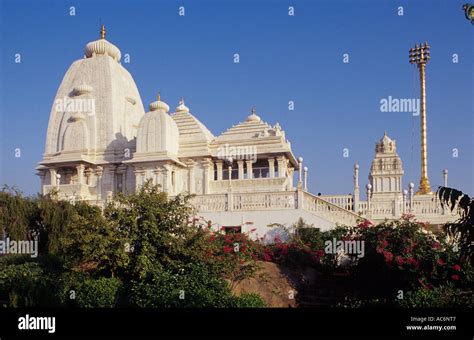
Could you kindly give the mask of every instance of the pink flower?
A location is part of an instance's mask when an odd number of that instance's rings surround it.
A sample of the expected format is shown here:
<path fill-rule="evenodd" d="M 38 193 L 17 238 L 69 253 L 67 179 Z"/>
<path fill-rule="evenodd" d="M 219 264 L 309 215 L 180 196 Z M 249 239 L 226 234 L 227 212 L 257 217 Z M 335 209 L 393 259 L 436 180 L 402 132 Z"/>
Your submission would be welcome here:
<path fill-rule="evenodd" d="M 368 228 L 368 227 L 373 225 L 372 222 L 366 219 L 365 218 L 363 222 L 362 220 L 362 222 L 358 224 L 358 227 L 363 228 Z"/>
<path fill-rule="evenodd" d="M 397 265 L 402 266 L 404 262 L 403 258 L 399 256 L 398 255 L 395 259 L 395 260 L 397 264 Z"/>
<path fill-rule="evenodd" d="M 437 262 L 437 264 L 441 266 L 445 265 L 445 263 L 442 259 L 438 259 Z"/>
<path fill-rule="evenodd" d="M 266 261 L 271 261 L 271 257 L 268 253 L 264 253 L 263 255 L 263 259 Z"/>
<path fill-rule="evenodd" d="M 460 277 L 459 275 L 452 275 L 451 278 L 452 280 L 457 281 L 461 278 Z"/>
<path fill-rule="evenodd" d="M 412 257 L 408 258 L 407 258 L 406 262 L 410 264 L 411 265 L 412 265 L 416 268 L 420 267 L 419 266 L 419 262 L 415 259 Z"/>
<path fill-rule="evenodd" d="M 393 254 L 391 252 L 385 251 L 384 250 L 383 254 L 386 262 L 392 262 L 393 258 Z"/>
<path fill-rule="evenodd" d="M 438 242 L 436 242 L 432 244 L 432 248 L 435 249 L 439 249 L 441 246 L 442 245 Z"/>
<path fill-rule="evenodd" d="M 224 246 L 223 250 L 224 252 L 224 253 L 228 254 L 232 252 L 233 250 L 233 248 L 228 246 Z"/>
<path fill-rule="evenodd" d="M 453 265 L 452 268 L 457 271 L 460 271 L 461 269 L 462 268 L 458 265 Z"/>

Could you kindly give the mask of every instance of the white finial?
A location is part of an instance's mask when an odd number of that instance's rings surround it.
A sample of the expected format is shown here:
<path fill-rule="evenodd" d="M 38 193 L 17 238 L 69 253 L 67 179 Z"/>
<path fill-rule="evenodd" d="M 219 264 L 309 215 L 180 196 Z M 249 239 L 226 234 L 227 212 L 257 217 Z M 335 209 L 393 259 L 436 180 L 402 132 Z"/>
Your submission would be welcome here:
<path fill-rule="evenodd" d="M 180 97 L 182 98 L 180 99 L 178 107 L 176 108 L 176 112 L 189 112 L 189 108 L 185 106 L 185 104 L 184 97 Z"/>

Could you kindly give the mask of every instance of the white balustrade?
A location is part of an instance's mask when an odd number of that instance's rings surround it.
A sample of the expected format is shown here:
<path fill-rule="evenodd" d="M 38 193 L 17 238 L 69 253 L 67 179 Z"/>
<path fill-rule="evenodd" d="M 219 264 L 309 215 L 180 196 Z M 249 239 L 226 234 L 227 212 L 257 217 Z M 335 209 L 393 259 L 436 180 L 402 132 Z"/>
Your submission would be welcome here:
<path fill-rule="evenodd" d="M 353 210 L 353 199 L 352 195 L 338 195 L 326 196 L 322 195 L 324 196 L 317 196 L 325 200 L 342 208 L 349 210 Z"/>
<path fill-rule="evenodd" d="M 296 192 L 266 192 L 264 193 L 243 193 L 233 194 L 233 211 L 258 210 L 288 209 L 296 209 Z"/>
<path fill-rule="evenodd" d="M 355 226 L 359 217 L 358 215 L 353 212 L 346 209 L 340 207 L 317 196 L 304 192 L 303 199 L 303 209 L 312 212 L 321 217 L 333 223 Z"/>

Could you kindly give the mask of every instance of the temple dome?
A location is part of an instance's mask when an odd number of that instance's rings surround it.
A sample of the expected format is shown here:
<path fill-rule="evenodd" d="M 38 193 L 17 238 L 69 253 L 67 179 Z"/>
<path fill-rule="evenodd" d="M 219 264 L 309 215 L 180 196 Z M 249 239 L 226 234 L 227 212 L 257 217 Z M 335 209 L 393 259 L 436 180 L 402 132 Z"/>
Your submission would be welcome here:
<path fill-rule="evenodd" d="M 396 141 L 391 139 L 387 134 L 388 133 L 384 132 L 384 135 L 376 145 L 376 152 L 381 153 L 395 153 L 396 151 Z"/>
<path fill-rule="evenodd" d="M 256 113 L 255 107 L 254 109 L 253 107 L 252 112 L 246 119 L 246 122 L 260 122 L 261 120 L 261 119 Z"/>
<path fill-rule="evenodd" d="M 56 93 L 50 113 L 43 160 L 41 164 L 57 164 L 61 162 L 81 161 L 94 162 L 117 162 L 121 161 L 124 149 L 131 149 L 135 148 L 137 129 L 140 120 L 145 113 L 138 89 L 130 73 L 117 61 L 119 55 L 105 42 L 107 55 L 97 55 L 102 52 L 97 44 L 92 44 L 88 46 L 86 53 L 89 57 L 81 58 L 73 62 L 67 71 Z M 73 144 L 76 137 L 84 146 L 79 149 Z"/>
<path fill-rule="evenodd" d="M 177 124 L 179 131 L 179 153 L 180 157 L 193 157 L 205 155 L 210 155 L 209 145 L 215 138 L 211 132 L 192 114 L 187 106 L 186 107 L 182 98 L 176 108 L 176 112 L 172 114 L 172 118 Z"/>
<path fill-rule="evenodd" d="M 169 106 L 164 102 L 160 100 L 160 96 L 158 96 L 158 100 L 154 102 L 150 103 L 149 107 L 150 111 L 163 111 L 166 113 L 170 112 L 169 111 Z"/>
<path fill-rule="evenodd" d="M 169 111 L 169 106 L 158 98 L 158 100 L 150 104 L 150 111 L 143 116 L 139 123 L 137 137 L 137 154 L 148 153 L 164 153 L 176 156 L 178 154 L 179 144 L 179 131 L 176 123 L 167 112 Z"/>
<path fill-rule="evenodd" d="M 101 31 L 101 39 L 91 42 L 86 45 L 85 51 L 85 55 L 88 59 L 96 55 L 108 55 L 114 59 L 118 62 L 121 58 L 121 53 L 119 49 L 114 45 L 105 39 L 105 28 L 106 27 L 102 26 Z"/>
<path fill-rule="evenodd" d="M 179 102 L 179 104 L 176 108 L 176 112 L 179 113 L 189 113 L 189 108 L 185 105 L 183 97 Z"/>

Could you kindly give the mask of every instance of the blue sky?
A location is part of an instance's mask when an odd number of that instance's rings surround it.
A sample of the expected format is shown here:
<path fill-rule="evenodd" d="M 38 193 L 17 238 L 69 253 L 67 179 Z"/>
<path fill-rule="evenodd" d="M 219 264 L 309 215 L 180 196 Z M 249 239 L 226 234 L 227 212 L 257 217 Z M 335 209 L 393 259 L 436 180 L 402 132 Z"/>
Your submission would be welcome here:
<path fill-rule="evenodd" d="M 278 121 L 286 132 L 296 156 L 303 156 L 309 169 L 309 186 L 312 193 L 345 194 L 352 191 L 352 169 L 355 162 L 360 164 L 360 185 L 365 186 L 376 143 L 385 131 L 395 140 L 405 168 L 404 187 L 411 181 L 418 185 L 420 171 L 419 118 L 407 112 L 380 112 L 380 100 L 384 98 L 418 98 L 419 88 L 416 67 L 408 63 L 408 50 L 420 41 L 429 41 L 432 58 L 427 69 L 428 152 L 430 181 L 433 187 L 442 184 L 442 169 L 449 169 L 449 185 L 474 195 L 473 164 L 473 59 L 472 42 L 474 26 L 465 19 L 461 7 L 466 0 L 412 1 L 373 0 L 347 1 L 272 1 L 268 0 L 216 1 L 48 1 L 0 0 L 0 184 L 15 185 L 29 195 L 39 190 L 39 179 L 33 170 L 42 156 L 50 110 L 58 87 L 72 61 L 82 58 L 85 44 L 99 38 L 100 23 L 107 26 L 107 39 L 131 56 L 131 63 L 124 64 L 134 78 L 146 108 L 160 90 L 164 101 L 174 108 L 183 95 L 190 110 L 216 135 L 246 118 L 254 105 L 260 117 L 272 124 Z M 185 6 L 185 17 L 178 16 L 178 6 Z M 288 16 L 288 6 L 295 6 L 295 16 Z M 295 101 L 295 110 L 288 110 L 289 100 Z M 15 63 L 15 53 L 21 53 L 21 63 Z M 234 52 L 241 56 L 238 64 L 233 62 Z M 349 63 L 343 63 L 343 53 L 349 53 Z M 15 157 L 15 148 L 20 148 L 22 157 Z M 453 54 L 457 54 L 460 62 L 452 63 Z M 349 149 L 349 157 L 343 157 L 343 148 Z M 75 6 L 75 16 L 70 16 L 70 6 Z M 403 16 L 398 15 L 398 6 L 403 6 Z M 458 149 L 458 157 L 453 157 L 453 149 Z"/>

